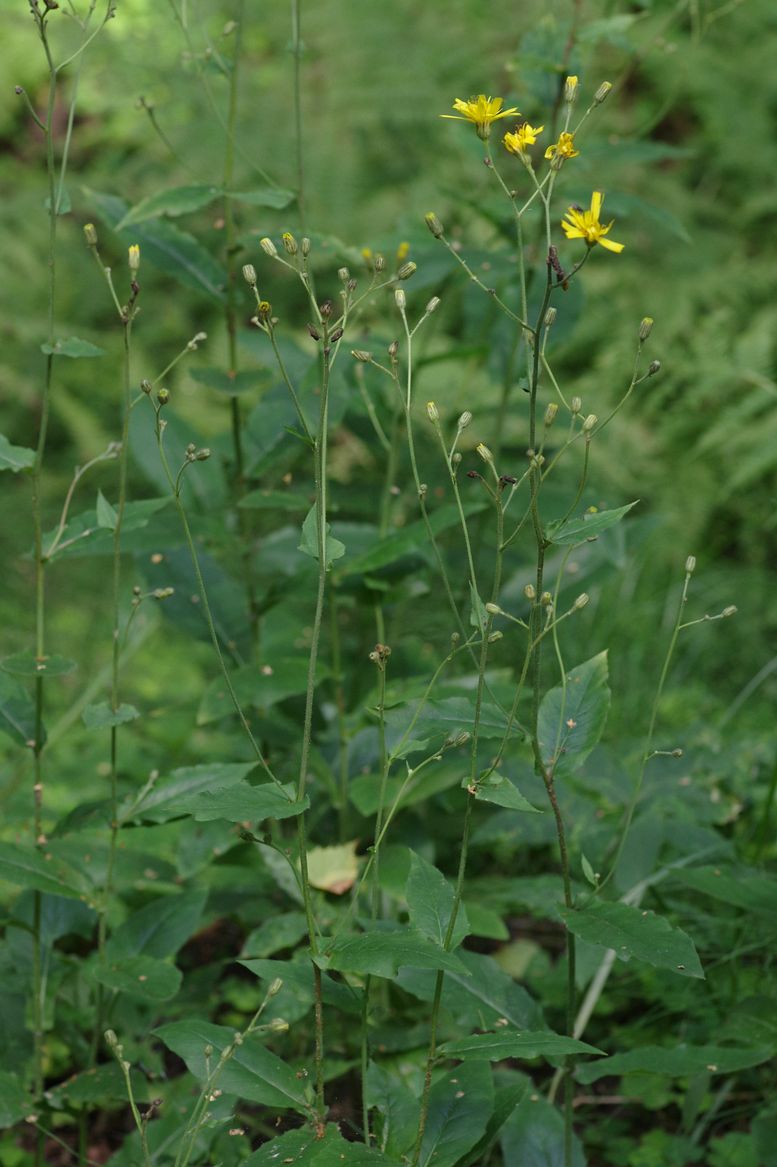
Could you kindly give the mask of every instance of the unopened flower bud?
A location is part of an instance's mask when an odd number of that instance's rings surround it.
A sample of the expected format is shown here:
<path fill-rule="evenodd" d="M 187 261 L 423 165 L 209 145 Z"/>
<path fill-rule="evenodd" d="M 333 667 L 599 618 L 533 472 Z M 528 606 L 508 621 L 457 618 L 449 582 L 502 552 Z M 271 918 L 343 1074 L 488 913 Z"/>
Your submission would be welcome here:
<path fill-rule="evenodd" d="M 266 254 L 271 257 L 277 257 L 278 253 L 275 245 L 269 237 L 263 237 L 260 241 L 260 246 L 265 253 Z"/>
<path fill-rule="evenodd" d="M 257 276 L 255 268 L 252 264 L 247 264 L 242 267 L 243 278 L 250 287 L 256 287 L 257 283 Z"/>
<path fill-rule="evenodd" d="M 140 265 L 140 247 L 135 244 L 129 246 L 128 251 L 128 262 L 129 268 L 132 273 L 136 273 L 139 269 Z"/>
<path fill-rule="evenodd" d="M 494 643 L 502 639 L 504 634 L 501 630 L 495 630 L 489 634 L 488 639 L 488 643 Z"/>
<path fill-rule="evenodd" d="M 331 333 L 329 339 L 331 343 L 335 343 L 341 339 L 344 334 L 344 330 L 342 327 L 338 327 Z"/>
<path fill-rule="evenodd" d="M 557 315 L 557 309 L 551 305 L 546 311 L 544 319 L 544 324 L 547 329 L 551 328 L 555 322 Z"/>
<path fill-rule="evenodd" d="M 385 258 L 382 253 L 375 253 L 373 260 L 373 270 L 377 273 L 382 273 L 385 269 Z"/>
<path fill-rule="evenodd" d="M 195 455 L 195 459 L 199 461 L 203 461 L 208 459 L 211 455 L 211 450 L 206 447 L 200 449 L 196 451 Z"/>
<path fill-rule="evenodd" d="M 580 413 L 582 409 L 582 399 L 578 396 L 573 396 L 570 403 L 570 407 L 572 415 L 576 415 Z"/>
<path fill-rule="evenodd" d="M 430 212 L 425 215 L 425 221 L 428 228 L 435 238 L 441 238 L 444 234 L 444 226 L 438 216 L 434 212 Z"/>
<path fill-rule="evenodd" d="M 112 1029 L 108 1029 L 104 1034 L 106 1042 L 110 1049 L 120 1057 L 123 1051 L 116 1034 Z"/>
<path fill-rule="evenodd" d="M 728 618 L 736 614 L 738 610 L 735 605 L 730 605 L 725 607 L 721 613 L 722 618 Z"/>
<path fill-rule="evenodd" d="M 523 588 L 523 593 L 526 599 L 533 602 L 536 598 L 536 590 L 533 584 L 529 583 Z"/>
<path fill-rule="evenodd" d="M 550 427 L 554 422 L 558 412 L 558 404 L 552 401 L 547 407 L 545 412 L 544 423 L 545 427 Z"/>
<path fill-rule="evenodd" d="M 439 419 L 439 412 L 434 401 L 429 401 L 426 405 L 426 409 L 429 420 L 436 423 Z"/>
<path fill-rule="evenodd" d="M 261 299 L 257 307 L 257 318 L 263 323 L 270 319 L 272 312 L 272 307 L 269 301 Z"/>
<path fill-rule="evenodd" d="M 648 376 L 653 376 L 659 372 L 661 368 L 661 364 L 660 360 L 653 360 L 650 364 L 648 368 Z"/>
<path fill-rule="evenodd" d="M 462 431 L 470 425 L 473 419 L 473 415 L 469 410 L 465 410 L 460 416 L 457 423 L 457 427 L 459 431 Z"/>
<path fill-rule="evenodd" d="M 275 978 L 269 986 L 267 994 L 269 998 L 276 996 L 280 991 L 283 986 L 283 980 L 280 978 Z"/>
<path fill-rule="evenodd" d="M 394 295 L 396 305 L 400 312 L 404 312 L 406 305 L 406 295 L 403 289 L 397 288 Z"/>
<path fill-rule="evenodd" d="M 647 340 L 652 330 L 654 321 L 652 317 L 646 317 L 642 319 L 639 328 L 639 340 L 643 342 Z"/>
<path fill-rule="evenodd" d="M 564 101 L 570 104 L 574 103 L 577 94 L 578 84 L 578 77 L 575 75 L 571 75 L 566 78 L 564 89 Z"/>
<path fill-rule="evenodd" d="M 97 245 L 98 241 L 97 231 L 93 223 L 86 223 L 83 229 L 86 242 L 88 246 L 92 247 Z"/>
<path fill-rule="evenodd" d="M 462 455 L 460 451 L 455 451 L 452 457 L 452 465 L 457 466 L 461 463 L 462 459 Z"/>
<path fill-rule="evenodd" d="M 696 557 L 692 555 L 689 555 L 686 560 L 685 565 L 685 570 L 687 574 L 691 574 L 694 572 L 696 565 Z"/>
<path fill-rule="evenodd" d="M 363 363 L 370 363 L 372 360 L 372 354 L 364 350 L 359 350 L 355 349 L 351 351 L 351 356 L 356 360 Z"/>
<path fill-rule="evenodd" d="M 613 87 L 611 83 L 606 81 L 599 86 L 594 95 L 594 104 L 600 104 L 606 100 Z"/>
<path fill-rule="evenodd" d="M 398 269 L 396 274 L 398 279 L 403 280 L 410 279 L 417 269 L 417 265 L 412 260 L 401 265 Z"/>
<path fill-rule="evenodd" d="M 174 594 L 175 590 L 173 587 L 168 587 L 164 588 L 158 588 L 153 591 L 153 596 L 158 600 L 163 600 L 168 598 Z"/>
<path fill-rule="evenodd" d="M 347 282 L 346 287 L 347 291 L 351 292 L 355 291 L 358 285 L 358 281 L 354 278 L 350 278 Z"/>
<path fill-rule="evenodd" d="M 303 258 L 307 258 L 310 252 L 311 248 L 311 240 L 307 237 L 303 237 L 301 241 L 300 248 Z"/>
<path fill-rule="evenodd" d="M 588 604 L 590 598 L 587 593 L 581 593 L 575 600 L 572 606 L 572 611 L 580 610 Z"/>
<path fill-rule="evenodd" d="M 484 462 L 492 465 L 494 460 L 492 450 L 483 443 L 479 443 L 475 449 Z"/>
<path fill-rule="evenodd" d="M 332 300 L 328 299 L 319 304 L 319 312 L 322 320 L 328 320 L 331 316 L 333 309 Z"/>
<path fill-rule="evenodd" d="M 269 1024 L 268 1029 L 269 1027 L 270 1032 L 276 1033 L 287 1032 L 289 1029 L 289 1022 L 280 1018 L 274 1018 Z"/>
<path fill-rule="evenodd" d="M 393 340 L 388 347 L 388 353 L 389 357 L 393 360 L 395 359 L 398 353 L 399 348 L 399 344 L 397 340 Z"/>
<path fill-rule="evenodd" d="M 143 379 L 140 384 L 140 388 L 144 394 L 149 395 L 152 391 L 152 386 L 151 382 L 147 379 Z"/>
<path fill-rule="evenodd" d="M 593 429 L 598 419 L 596 414 L 589 414 L 583 421 L 582 429 L 584 433 L 590 433 Z"/>
<path fill-rule="evenodd" d="M 347 285 L 349 281 L 350 277 L 350 273 L 348 267 L 342 267 L 338 269 L 338 277 L 342 283 Z"/>
<path fill-rule="evenodd" d="M 552 605 L 553 601 L 553 597 L 551 592 L 546 590 L 541 593 L 540 600 L 540 605 L 547 608 Z"/>
<path fill-rule="evenodd" d="M 440 304 L 440 298 L 435 296 L 428 302 L 426 306 L 425 313 L 427 316 L 430 315 L 436 311 Z"/>
<path fill-rule="evenodd" d="M 297 254 L 298 248 L 297 242 L 293 235 L 289 232 L 282 233 L 282 243 L 287 253 L 293 256 Z"/>
<path fill-rule="evenodd" d="M 320 334 L 316 328 L 312 323 L 307 323 L 307 330 L 312 339 L 316 341 L 320 341 Z"/>
<path fill-rule="evenodd" d="M 193 441 L 187 444 L 185 452 L 188 455 L 193 455 L 196 451 L 196 445 Z"/>
<path fill-rule="evenodd" d="M 169 390 L 163 387 L 158 390 L 157 395 L 157 400 L 160 406 L 163 406 L 167 404 L 169 400 Z"/>
<path fill-rule="evenodd" d="M 502 614 L 502 609 L 496 604 L 488 601 L 485 605 L 485 611 L 490 615 L 494 616 Z"/>

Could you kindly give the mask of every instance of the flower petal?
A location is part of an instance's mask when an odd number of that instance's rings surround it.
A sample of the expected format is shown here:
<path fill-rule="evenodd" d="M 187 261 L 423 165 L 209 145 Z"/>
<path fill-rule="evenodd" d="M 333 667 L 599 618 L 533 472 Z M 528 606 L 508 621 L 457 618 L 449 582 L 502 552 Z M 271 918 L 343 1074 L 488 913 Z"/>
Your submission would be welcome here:
<path fill-rule="evenodd" d="M 597 241 L 600 245 L 609 250 L 616 253 L 620 253 L 624 248 L 624 244 L 615 242 L 604 237 L 600 236 Z"/>
<path fill-rule="evenodd" d="M 591 200 L 591 213 L 594 219 L 598 220 L 600 215 L 601 208 L 604 196 L 603 192 L 599 191 L 594 191 Z"/>

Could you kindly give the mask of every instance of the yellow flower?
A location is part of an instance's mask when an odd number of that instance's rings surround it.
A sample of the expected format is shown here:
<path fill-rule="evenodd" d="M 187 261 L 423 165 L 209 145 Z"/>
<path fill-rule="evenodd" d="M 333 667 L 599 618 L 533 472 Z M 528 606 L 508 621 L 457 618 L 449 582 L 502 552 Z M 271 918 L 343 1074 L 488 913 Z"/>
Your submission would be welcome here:
<path fill-rule="evenodd" d="M 624 245 L 605 238 L 613 225 L 613 221 L 604 226 L 600 221 L 600 214 L 604 196 L 602 191 L 593 191 L 590 210 L 582 210 L 575 207 L 570 207 L 562 221 L 561 225 L 568 239 L 579 238 L 584 239 L 589 248 L 598 243 L 607 249 L 614 252 L 619 253 L 623 250 Z"/>
<path fill-rule="evenodd" d="M 533 127 L 528 122 L 524 122 L 511 133 L 506 133 L 503 138 L 503 142 L 506 149 L 513 154 L 524 155 L 528 147 L 535 143 L 538 135 L 543 132 L 544 126 Z"/>
<path fill-rule="evenodd" d="M 571 133 L 564 131 L 560 135 L 557 143 L 551 145 L 546 149 L 544 157 L 548 159 L 558 158 L 560 160 L 579 156 L 580 152 L 574 149 L 574 137 Z"/>
<path fill-rule="evenodd" d="M 474 123 L 479 137 L 485 140 L 489 137 L 491 124 L 495 121 L 508 116 L 518 115 L 519 111 L 514 107 L 504 110 L 502 108 L 503 99 L 498 97 L 492 98 L 481 94 L 476 97 L 470 97 L 467 101 L 456 98 L 452 106 L 458 113 L 451 115 L 440 115 L 441 117 L 453 120 L 462 120 Z"/>

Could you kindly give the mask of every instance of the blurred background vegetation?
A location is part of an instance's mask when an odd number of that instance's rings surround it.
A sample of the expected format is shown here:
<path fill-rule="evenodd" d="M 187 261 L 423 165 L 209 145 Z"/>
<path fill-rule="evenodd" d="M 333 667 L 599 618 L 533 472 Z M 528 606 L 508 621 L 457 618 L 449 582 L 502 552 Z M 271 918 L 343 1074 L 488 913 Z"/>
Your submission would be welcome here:
<path fill-rule="evenodd" d="M 585 411 L 604 415 L 628 383 L 638 320 L 649 314 L 656 322 L 648 353 L 663 363 L 601 438 L 586 504 L 614 506 L 640 498 L 634 516 L 589 567 L 582 556 L 578 573 L 594 600 L 580 637 L 611 646 L 617 730 L 636 733 L 656 674 L 655 639 L 669 619 L 685 555 L 698 555 L 693 614 L 737 604 L 737 619 L 701 628 L 684 644 L 667 701 L 666 718 L 679 730 L 692 721 L 716 751 L 720 721 L 737 727 L 735 751 L 746 772 L 777 690 L 773 572 L 776 552 L 777 420 L 774 364 L 777 269 L 770 240 L 776 147 L 777 79 L 772 58 L 777 13 L 769 0 L 664 0 L 524 3 L 467 0 L 448 5 L 319 0 L 303 7 L 302 110 L 308 222 L 325 291 L 336 294 L 335 267 L 346 261 L 358 272 L 362 247 L 393 253 L 406 240 L 419 270 L 407 288 L 419 308 L 432 293 L 444 297 L 424 349 L 417 401 L 434 397 L 447 418 L 468 407 L 476 416 L 470 443 L 492 439 L 510 343 L 489 304 L 465 282 L 423 225 L 423 213 L 434 208 L 469 256 L 505 273 L 512 227 L 471 132 L 438 116 L 471 92 L 499 93 L 535 124 L 553 103 L 564 72 L 578 73 L 586 96 L 607 78 L 616 88 L 580 136 L 581 155 L 561 175 L 562 199 L 587 204 L 594 185 L 605 190 L 624 255 L 596 254 L 560 315 L 553 356 L 565 391 L 582 395 Z M 191 40 L 187 45 L 170 6 L 146 0 L 121 0 L 114 20 L 90 48 L 82 75 L 67 187 L 73 210 L 61 223 L 56 330 L 98 342 L 110 352 L 102 361 L 58 361 L 49 452 L 49 527 L 73 470 L 117 435 L 119 329 L 82 236 L 83 223 L 97 221 L 106 262 L 124 263 L 126 243 L 100 221 L 102 195 L 134 204 L 163 187 L 221 180 L 227 79 L 219 63 L 231 53 L 229 0 L 188 5 Z M 33 446 L 38 424 L 47 232 L 42 142 L 13 84 L 23 85 L 39 109 L 45 100 L 46 69 L 25 4 L 4 2 L 0 68 L 7 85 L 0 113 L 3 281 L 0 285 L 0 369 L 5 433 L 17 444 Z M 247 6 L 239 103 L 235 187 L 259 188 L 258 166 L 281 188 L 296 187 L 289 6 Z M 197 330 L 208 332 L 206 365 L 225 365 L 226 344 L 220 303 L 144 262 L 142 313 L 135 331 L 137 377 L 157 374 Z M 71 559 L 52 572 L 51 645 L 82 660 L 83 677 L 105 666 L 105 643 L 90 635 L 107 603 L 91 560 Z M 29 483 L 5 476 L 1 507 L 6 568 L 0 606 L 8 652 L 30 647 Z M 258 238 L 300 228 L 293 203 L 284 210 L 239 206 L 240 261 L 256 263 L 262 290 L 302 344 L 297 291 L 259 251 Z M 333 453 L 336 502 L 352 521 L 369 516 L 382 472 L 369 429 L 356 422 L 338 434 Z M 174 415 L 229 461 L 228 402 L 193 377 L 200 353 L 171 376 Z M 140 647 L 132 683 L 151 701 L 195 699 L 203 679 L 185 630 L 165 657 Z M 261 406 L 264 354 L 248 323 L 252 305 L 243 289 L 242 362 L 257 373 L 257 388 L 241 400 L 247 416 Z M 215 205 L 173 221 L 221 259 L 224 226 Z M 507 463 L 524 458 L 525 420 L 518 392 L 501 440 Z M 133 497 L 160 492 L 136 442 Z M 111 467 L 94 475 L 76 512 L 91 503 L 98 484 L 111 491 Z M 65 12 L 53 28 L 62 57 L 70 38 Z M 224 485 L 215 466 L 204 488 L 215 498 Z M 392 339 L 378 324 L 364 346 Z M 150 106 L 174 157 L 138 99 Z M 279 464 L 262 481 L 272 486 L 286 466 Z M 77 82 L 75 65 L 65 75 L 65 92 Z"/>

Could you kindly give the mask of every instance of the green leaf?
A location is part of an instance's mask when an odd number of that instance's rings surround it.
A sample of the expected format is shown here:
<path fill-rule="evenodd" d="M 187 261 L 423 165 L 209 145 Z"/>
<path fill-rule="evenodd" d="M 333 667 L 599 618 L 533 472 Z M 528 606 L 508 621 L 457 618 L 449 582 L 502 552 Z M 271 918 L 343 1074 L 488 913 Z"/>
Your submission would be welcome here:
<path fill-rule="evenodd" d="M 411 864 L 405 890 L 411 925 L 440 947 L 444 946 L 454 901 L 454 890 L 445 877 L 437 868 L 414 852 L 411 855 Z M 449 949 L 455 949 L 470 931 L 464 907 L 460 904 Z"/>
<path fill-rule="evenodd" d="M 494 1026 L 506 1019 L 514 1028 L 536 1030 L 543 1026 L 541 1010 L 525 989 L 516 983 L 491 957 L 461 949 L 457 955 L 465 971 L 447 971 L 445 977 L 442 996 L 442 1006 L 457 1019 L 464 1019 L 474 1027 Z M 405 969 L 399 976 L 399 985 L 423 1001 L 432 1001 L 435 994 L 435 975 L 420 969 Z"/>
<path fill-rule="evenodd" d="M 466 970 L 458 956 L 443 950 L 414 928 L 402 928 L 394 931 L 374 931 L 356 935 L 342 935 L 330 944 L 323 942 L 323 954 L 316 958 L 316 963 L 323 969 L 394 978 L 401 967 L 407 967 L 454 971 L 466 976 Z"/>
<path fill-rule="evenodd" d="M 434 701 L 413 701 L 387 710 L 385 717 L 389 750 L 392 757 L 398 759 L 436 744 L 440 749 L 445 741 L 465 731 L 470 732 L 473 728 L 475 712 L 473 696 L 454 696 Z M 479 736 L 484 739 L 504 737 L 508 727 L 508 717 L 496 706 L 488 702 L 482 702 L 479 723 Z M 523 737 L 523 730 L 514 720 L 510 729 L 510 738 Z M 404 742 L 406 728 L 415 717 L 415 724 L 413 729 Z"/>
<path fill-rule="evenodd" d="M 486 779 L 478 783 L 475 796 L 476 800 L 494 804 L 499 806 L 524 812 L 543 813 L 525 798 L 508 778 L 496 772 L 492 772 Z M 465 778 L 462 783 L 463 787 L 468 785 L 470 779 Z"/>
<path fill-rule="evenodd" d="M 43 540 L 44 557 L 53 560 L 63 556 L 99 554 L 112 554 L 114 542 L 112 531 L 99 527 L 96 510 L 89 510 L 68 520 L 60 539 L 57 527 L 45 534 Z M 154 514 L 170 504 L 169 497 L 140 500 L 126 504 L 122 522 L 122 540 L 131 533 L 146 528 Z M 59 545 L 51 556 L 50 549 L 56 537 Z"/>
<path fill-rule="evenodd" d="M 382 1066 L 372 1061 L 368 1068 L 365 1085 L 367 1094 L 367 1102 L 370 1109 L 377 1109 L 381 1117 L 381 1128 L 378 1141 L 388 1155 L 398 1159 L 414 1145 L 418 1129 L 419 1109 L 419 1100 L 400 1077 L 392 1075 Z"/>
<path fill-rule="evenodd" d="M 178 993 L 182 980 L 182 973 L 172 964 L 144 954 L 114 960 L 108 959 L 103 963 L 97 962 L 90 966 L 88 973 L 92 980 L 112 990 L 151 1002 L 159 1002 L 171 999 Z"/>
<path fill-rule="evenodd" d="M 55 198 L 56 214 L 64 216 L 70 212 L 72 208 L 70 196 L 66 188 L 60 187 L 57 192 L 57 197 Z M 44 200 L 44 209 L 49 210 L 51 206 L 51 199 L 47 196 Z"/>
<path fill-rule="evenodd" d="M 562 909 L 561 914 L 569 930 L 586 942 L 608 948 L 612 948 L 620 959 L 627 960 L 632 957 L 656 967 L 677 972 L 684 976 L 704 979 L 704 974 L 692 940 L 686 933 L 655 913 L 622 903 L 595 901 L 583 908 Z"/>
<path fill-rule="evenodd" d="M 639 499 L 618 509 L 590 513 L 549 524 L 546 529 L 546 537 L 552 543 L 559 545 L 573 545 L 596 536 L 617 523 L 636 505 Z"/>
<path fill-rule="evenodd" d="M 521 1073 L 504 1070 L 500 1076 L 502 1080 L 509 1078 L 502 1086 L 497 1079 L 493 1110 L 484 1133 L 480 1140 L 460 1162 L 459 1167 L 476 1167 L 489 1161 L 491 1149 L 495 1146 L 500 1132 L 520 1101 L 527 1095 L 532 1081 Z"/>
<path fill-rule="evenodd" d="M 283 209 L 296 199 L 294 192 L 280 188 L 261 188 L 255 190 L 240 192 L 227 192 L 228 198 L 253 206 L 259 206 L 274 209 Z"/>
<path fill-rule="evenodd" d="M 302 525 L 302 537 L 298 549 L 318 562 L 319 556 L 318 531 L 317 521 L 316 503 L 310 509 Z M 342 557 L 345 553 L 346 549 L 343 543 L 329 534 L 331 526 L 327 523 L 325 527 L 325 544 L 324 548 L 327 572 L 330 569 L 333 561 Z"/>
<path fill-rule="evenodd" d="M 13 1126 L 35 1110 L 31 1097 L 27 1094 L 18 1078 L 13 1074 L 6 1071 L 0 1070 L 0 1129 L 5 1129 Z"/>
<path fill-rule="evenodd" d="M 200 822 L 222 819 L 230 822 L 259 821 L 266 819 L 284 819 L 297 816 L 309 807 L 309 799 L 297 800 L 295 785 L 289 784 L 281 788 L 270 782 L 254 787 L 243 780 L 223 788 L 215 790 L 206 789 L 183 795 L 167 804 L 167 811 L 190 815 Z"/>
<path fill-rule="evenodd" d="M 439 1052 L 441 1056 L 463 1060 L 480 1060 L 499 1061 L 510 1058 L 523 1059 L 532 1059 L 540 1057 L 558 1057 L 576 1053 L 603 1054 L 601 1050 L 584 1042 L 551 1032 L 524 1032 L 505 1030 L 499 1032 L 474 1034 L 467 1038 L 447 1042 L 440 1047 Z"/>
<path fill-rule="evenodd" d="M 231 397 L 245 394 L 256 389 L 266 383 L 266 374 L 259 370 L 245 370 L 237 372 L 232 376 L 222 369 L 205 367 L 189 370 L 189 376 L 196 382 L 202 384 L 208 388 Z"/>
<path fill-rule="evenodd" d="M 420 553 L 426 556 L 430 553 L 429 535 L 425 521 L 420 520 L 380 538 L 376 536 L 375 547 L 350 559 L 337 574 L 338 579 L 347 575 L 364 575 L 391 564 L 409 554 Z M 460 522 L 459 510 L 455 504 L 447 504 L 434 511 L 429 517 L 430 528 L 435 535 Z M 487 501 L 479 500 L 464 505 L 465 517 L 478 513 L 486 507 Z"/>
<path fill-rule="evenodd" d="M 85 188 L 85 193 L 96 213 L 106 225 L 117 231 L 121 241 L 127 245 L 138 244 L 141 249 L 142 258 L 174 277 L 182 284 L 203 293 L 220 302 L 224 299 L 226 273 L 223 269 L 192 235 L 183 232 L 167 221 L 159 219 L 136 224 L 131 228 L 116 229 L 129 209 L 128 204 L 120 198 Z"/>
<path fill-rule="evenodd" d="M 29 692 L 16 680 L 0 670 L 0 730 L 4 731 L 20 745 L 26 745 L 35 738 L 36 728 L 36 713 L 35 704 Z"/>
<path fill-rule="evenodd" d="M 429 1107 L 418 1167 L 452 1167 L 483 1137 L 494 1106 L 494 1094 L 492 1074 L 488 1066 L 481 1062 L 461 1065 L 435 1082 L 429 1094 Z"/>
<path fill-rule="evenodd" d="M 576 1074 L 581 1083 L 588 1084 L 605 1077 L 637 1072 L 659 1074 L 674 1077 L 687 1077 L 700 1073 L 732 1073 L 761 1064 L 774 1056 L 774 1046 L 746 1049 L 730 1047 L 680 1045 L 673 1047 L 646 1046 L 615 1055 L 578 1067 Z"/>
<path fill-rule="evenodd" d="M 561 1110 L 532 1089 L 525 1095 L 504 1125 L 500 1139 L 504 1163 L 524 1167 L 565 1167 L 564 1141 L 564 1118 Z M 578 1139 L 573 1134 L 572 1167 L 585 1167 L 585 1159 Z"/>
<path fill-rule="evenodd" d="M 192 889 L 178 894 L 167 895 L 147 905 L 131 915 L 111 936 L 108 945 L 111 960 L 119 960 L 125 957 L 141 954 L 156 958 L 172 957 L 198 928 L 207 896 L 205 891 Z"/>
<path fill-rule="evenodd" d="M 305 1078 L 297 1075 L 293 1069 L 264 1047 L 257 1035 L 252 1035 L 236 1046 L 219 1075 L 219 1089 L 246 1100 L 272 1107 L 292 1108 L 306 1114 L 310 1111 L 309 1089 L 305 1085 Z M 225 1049 L 233 1045 L 236 1030 L 197 1020 L 186 1020 L 165 1025 L 153 1031 L 164 1044 L 183 1059 L 189 1069 L 199 1081 L 205 1081 L 209 1071 L 205 1053 L 206 1046 L 210 1046 L 214 1051 L 208 1062 L 211 1069 Z"/>
<path fill-rule="evenodd" d="M 306 656 L 276 657 L 272 656 L 272 663 L 246 665 L 234 671 L 231 675 L 232 686 L 242 707 L 268 709 L 287 698 L 305 693 L 308 681 L 309 660 Z M 197 714 L 197 724 L 202 725 L 236 713 L 234 704 L 222 677 L 218 677 L 206 690 Z M 327 674 L 323 667 L 321 671 L 317 672 L 317 682 Z"/>
<path fill-rule="evenodd" d="M 13 675 L 30 678 L 42 676 L 60 676 L 67 675 L 77 668 L 76 662 L 57 654 L 38 658 L 28 653 L 19 653 L 3 658 L 0 662 L 0 667 L 4 671 Z"/>
<path fill-rule="evenodd" d="M 105 350 L 89 342 L 76 337 L 70 337 L 64 340 L 56 340 L 53 344 L 45 343 L 41 345 L 41 350 L 44 354 L 67 357 L 75 359 L 82 358 L 96 358 L 105 355 Z"/>
<path fill-rule="evenodd" d="M 115 509 L 105 498 L 101 490 L 98 490 L 96 509 L 97 525 L 99 528 L 114 531 L 117 524 L 117 513 Z"/>
<path fill-rule="evenodd" d="M 177 216 L 192 212 L 209 204 L 222 194 L 221 188 L 212 185 L 192 184 L 167 189 L 144 198 L 127 212 L 114 229 L 120 231 L 127 227 L 161 215 Z"/>
<path fill-rule="evenodd" d="M 376 1149 L 368 1147 L 362 1143 L 345 1141 L 335 1124 L 328 1124 L 322 1138 L 309 1126 L 289 1131 L 261 1147 L 244 1161 L 243 1167 L 298 1167 L 378 1167 L 393 1164 L 397 1161 L 385 1155 Z"/>
<path fill-rule="evenodd" d="M 252 931 L 243 943 L 242 954 L 245 958 L 255 958 L 268 957 L 281 950 L 295 947 L 302 938 L 307 935 L 307 921 L 303 912 L 292 911 L 273 915 Z"/>
<path fill-rule="evenodd" d="M 118 1101 L 126 1104 L 127 1090 L 124 1076 L 119 1066 L 114 1060 L 74 1075 L 58 1085 L 46 1090 L 45 1097 L 48 1104 L 56 1109 L 65 1109 L 85 1104 L 100 1105 Z M 141 1096 L 146 1081 L 141 1074 L 133 1069 L 130 1073 L 136 1097 Z"/>
<path fill-rule="evenodd" d="M 244 779 L 255 767 L 255 762 L 245 763 L 212 763 L 174 770 L 170 777 L 155 782 L 137 796 L 127 800 L 119 811 L 119 822 L 123 823 L 134 820 L 140 820 L 163 823 L 180 816 L 182 812 L 177 809 L 178 800 L 203 790 L 212 791 L 228 788 Z"/>
<path fill-rule="evenodd" d="M 583 763 L 599 740 L 603 731 L 609 710 L 610 694 L 608 679 L 607 653 L 604 651 L 570 671 L 566 678 L 566 690 L 561 685 L 547 693 L 541 702 L 538 724 L 538 735 L 544 765 L 558 777 L 568 776 Z"/>
<path fill-rule="evenodd" d="M 744 867 L 706 867 L 678 869 L 672 873 L 672 881 L 680 883 L 700 893 L 749 912 L 772 916 L 777 915 L 777 880 L 773 875 Z"/>
<path fill-rule="evenodd" d="M 10 470 L 15 473 L 30 469 L 34 466 L 36 455 L 35 450 L 12 445 L 4 435 L 0 435 L 0 470 Z"/>
<path fill-rule="evenodd" d="M 69 898 L 88 899 L 92 890 L 82 876 L 67 864 L 44 851 L 6 842 L 0 842 L 0 878 L 16 885 Z"/>
<path fill-rule="evenodd" d="M 485 609 L 485 605 L 470 580 L 470 611 L 469 622 L 472 627 L 484 632 L 488 622 L 488 614 Z"/>
<path fill-rule="evenodd" d="M 249 493 L 240 500 L 239 507 L 249 509 L 285 511 L 296 513 L 308 510 L 310 505 L 309 495 L 287 491 L 276 491 L 265 489 L 259 489 Z"/>
<path fill-rule="evenodd" d="M 87 705 L 82 714 L 82 719 L 86 728 L 93 729 L 116 726 L 127 723 L 140 717 L 140 713 L 134 706 L 127 704 L 121 704 L 115 711 L 108 701 L 97 704 Z"/>

